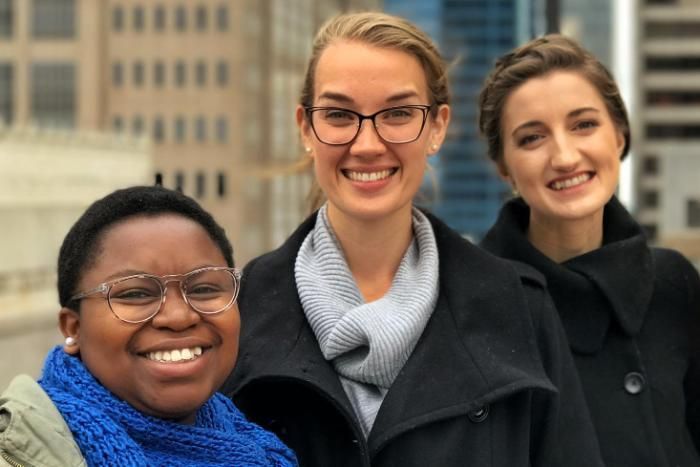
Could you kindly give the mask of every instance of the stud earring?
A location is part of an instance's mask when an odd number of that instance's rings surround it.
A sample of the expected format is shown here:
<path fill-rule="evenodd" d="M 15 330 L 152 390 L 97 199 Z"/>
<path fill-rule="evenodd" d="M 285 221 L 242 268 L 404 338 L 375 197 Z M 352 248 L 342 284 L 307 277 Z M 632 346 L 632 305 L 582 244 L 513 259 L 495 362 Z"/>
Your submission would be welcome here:
<path fill-rule="evenodd" d="M 77 343 L 76 339 L 70 336 L 69 336 L 65 338 L 65 345 L 71 347 L 71 346 L 75 346 Z"/>
<path fill-rule="evenodd" d="M 312 148 L 310 147 L 305 147 L 305 151 L 308 155 L 309 154 L 312 152 Z"/>
<path fill-rule="evenodd" d="M 431 146 L 431 150 L 434 152 L 438 150 L 438 144 L 434 143 Z"/>
<path fill-rule="evenodd" d="M 518 190 L 514 185 L 512 188 L 512 196 L 515 197 L 519 197 L 520 195 L 519 191 Z"/>

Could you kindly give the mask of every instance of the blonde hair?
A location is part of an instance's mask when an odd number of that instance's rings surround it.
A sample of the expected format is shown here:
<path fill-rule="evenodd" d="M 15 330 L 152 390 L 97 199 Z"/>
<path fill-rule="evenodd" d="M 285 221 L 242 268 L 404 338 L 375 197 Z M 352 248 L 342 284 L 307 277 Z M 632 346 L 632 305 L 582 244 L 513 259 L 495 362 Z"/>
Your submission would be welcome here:
<path fill-rule="evenodd" d="M 448 66 L 435 45 L 428 35 L 408 20 L 399 17 L 377 12 L 363 12 L 341 14 L 331 18 L 323 24 L 317 33 L 313 42 L 311 56 L 308 63 L 299 103 L 306 108 L 313 105 L 316 68 L 321 55 L 328 46 L 339 41 L 355 41 L 374 46 L 402 51 L 418 59 L 425 73 L 430 103 L 433 107 L 433 112 L 437 112 L 439 105 L 450 103 L 450 93 L 448 83 Z M 325 196 L 314 177 L 308 199 L 311 210 L 316 210 L 325 201 Z M 306 156 L 305 167 L 312 167 L 312 159 Z"/>
<path fill-rule="evenodd" d="M 494 162 L 499 162 L 503 156 L 501 119 L 505 102 L 510 94 L 521 85 L 530 79 L 542 76 L 555 70 L 565 70 L 578 72 L 596 88 L 602 98 L 611 117 L 617 128 L 624 136 L 625 144 L 621 157 L 624 158 L 628 153 L 631 135 L 627 112 L 616 83 L 607 68 L 593 55 L 572 39 L 558 34 L 550 34 L 532 40 L 499 58 L 484 84 L 479 96 L 479 131 L 487 139 L 488 155 Z"/>

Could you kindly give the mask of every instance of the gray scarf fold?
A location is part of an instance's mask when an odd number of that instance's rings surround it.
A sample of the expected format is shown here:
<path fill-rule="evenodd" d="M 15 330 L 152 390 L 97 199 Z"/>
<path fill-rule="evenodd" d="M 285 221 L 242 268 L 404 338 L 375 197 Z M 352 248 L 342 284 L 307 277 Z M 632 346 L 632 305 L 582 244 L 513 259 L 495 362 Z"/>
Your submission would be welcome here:
<path fill-rule="evenodd" d="M 413 226 L 414 238 L 403 257 L 389 291 L 381 298 L 369 303 L 365 303 L 327 218 L 327 204 L 319 212 L 315 226 L 303 242 L 296 259 L 295 274 L 298 291 L 305 314 L 317 338 L 324 357 L 332 362 L 342 381 L 350 399 L 368 431 L 384 395 L 411 354 L 431 315 L 438 297 L 438 253 L 433 231 L 428 219 L 417 209 L 413 209 Z M 366 407 L 368 399 L 375 401 L 370 408 Z"/>

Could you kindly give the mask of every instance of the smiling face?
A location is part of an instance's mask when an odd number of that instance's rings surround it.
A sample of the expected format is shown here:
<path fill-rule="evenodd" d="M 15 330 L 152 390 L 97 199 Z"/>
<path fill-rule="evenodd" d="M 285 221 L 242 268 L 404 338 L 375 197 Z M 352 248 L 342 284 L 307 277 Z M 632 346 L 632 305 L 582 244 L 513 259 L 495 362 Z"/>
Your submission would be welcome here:
<path fill-rule="evenodd" d="M 233 368 L 237 357 L 240 324 L 237 304 L 215 315 L 200 315 L 185 303 L 176 282 L 168 285 L 165 302 L 160 311 L 152 320 L 137 324 L 124 323 L 114 316 L 102 295 L 96 294 L 81 300 L 80 313 L 64 308 L 60 315 L 61 331 L 77 339 L 77 345 L 65 348 L 71 353 L 78 354 L 87 368 L 106 388 L 141 412 L 158 417 L 189 423 L 193 422 L 197 410 L 220 386 Z M 218 246 L 199 224 L 187 218 L 173 214 L 163 214 L 151 217 L 141 216 L 129 217 L 109 227 L 102 235 L 98 246 L 99 252 L 95 261 L 87 266 L 78 285 L 78 291 L 89 290 L 108 280 L 139 273 L 162 275 L 182 274 L 204 266 L 228 266 Z"/>
<path fill-rule="evenodd" d="M 363 121 L 361 129 L 355 140 L 348 144 L 336 146 L 325 144 L 317 139 L 301 106 L 297 110 L 297 119 L 305 146 L 311 149 L 316 178 L 329 201 L 329 217 L 344 216 L 349 219 L 372 220 L 410 213 L 413 198 L 422 183 L 428 155 L 436 152 L 443 140 L 449 117 L 449 106 L 443 105 L 428 117 L 420 137 L 413 142 L 400 144 L 383 142 L 368 120 Z M 327 47 L 320 56 L 315 73 L 314 106 L 337 107 L 368 115 L 390 107 L 405 105 L 430 105 L 425 73 L 419 61 L 411 55 L 402 51 L 372 46 L 360 42 L 338 41 Z"/>
<path fill-rule="evenodd" d="M 540 77 L 530 79 L 512 92 L 505 102 L 502 119 L 503 156 L 499 163 L 499 170 L 504 178 L 515 187 L 531 209 L 531 223 L 556 223 L 586 219 L 602 222 L 603 207 L 614 194 L 619 178 L 620 158 L 624 145 L 624 137 L 615 126 L 599 93 L 589 81 L 575 71 L 554 71 Z"/>

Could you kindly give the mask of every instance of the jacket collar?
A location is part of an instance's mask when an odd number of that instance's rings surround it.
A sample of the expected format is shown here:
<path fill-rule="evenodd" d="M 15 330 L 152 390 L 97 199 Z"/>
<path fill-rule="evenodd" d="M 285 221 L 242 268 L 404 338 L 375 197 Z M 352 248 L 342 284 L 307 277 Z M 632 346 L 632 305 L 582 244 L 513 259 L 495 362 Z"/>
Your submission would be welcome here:
<path fill-rule="evenodd" d="M 412 354 L 385 397 L 368 440 L 370 452 L 376 452 L 393 437 L 418 425 L 476 410 L 506 394 L 530 388 L 555 391 L 545 374 L 534 339 L 529 314 L 515 306 L 525 302 L 518 275 L 502 261 L 473 246 L 431 215 L 427 214 L 433 226 L 440 255 L 440 296 L 438 304 Z M 254 274 L 255 268 L 263 267 L 266 294 L 264 310 L 278 310 L 265 315 L 252 313 L 248 317 L 249 355 L 255 359 L 258 370 L 251 373 L 247 364 L 238 387 L 259 379 L 286 379 L 317 388 L 353 421 L 356 433 L 361 433 L 352 408 L 332 365 L 323 358 L 315 337 L 305 318 L 296 289 L 293 268 L 299 246 L 314 225 L 315 216 L 310 216 L 281 248 L 258 260 L 249 274 Z M 499 277 L 498 286 L 483 283 L 483 277 Z M 425 366 L 431 367 L 430 377 L 426 379 Z"/>
<path fill-rule="evenodd" d="M 600 350 L 613 321 L 629 336 L 637 334 L 640 330 L 653 293 L 654 272 L 652 256 L 641 228 L 614 196 L 605 206 L 603 226 L 604 236 L 602 247 L 558 265 L 540 252 L 527 240 L 526 232 L 529 221 L 529 208 L 522 199 L 512 200 L 504 206 L 495 225 L 488 233 L 483 242 L 483 246 L 497 255 L 530 264 L 544 274 L 547 279 L 549 290 L 556 304 L 572 348 L 579 353 L 593 354 Z"/>

